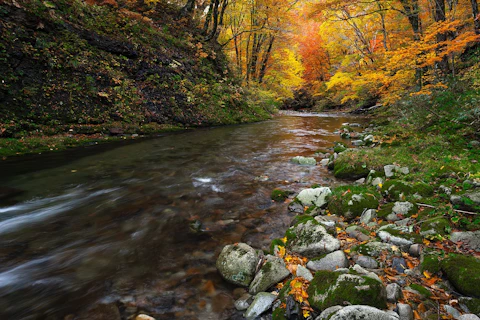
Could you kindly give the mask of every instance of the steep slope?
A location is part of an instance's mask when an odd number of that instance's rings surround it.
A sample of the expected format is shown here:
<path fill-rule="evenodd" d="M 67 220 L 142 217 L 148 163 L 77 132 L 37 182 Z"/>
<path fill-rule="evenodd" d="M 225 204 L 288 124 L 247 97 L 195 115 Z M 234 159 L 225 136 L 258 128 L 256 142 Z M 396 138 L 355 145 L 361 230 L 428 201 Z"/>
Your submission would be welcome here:
<path fill-rule="evenodd" d="M 149 133 L 173 126 L 199 126 L 237 123 L 264 119 L 269 116 L 267 109 L 249 100 L 253 95 L 244 91 L 229 71 L 226 60 L 218 48 L 209 43 L 205 43 L 191 22 L 175 20 L 178 8 L 160 3 L 150 6 L 140 2 L 106 0 L 101 6 L 75 0 L 42 1 L 38 0 L 7 0 L 0 3 L 0 138 L 19 138 L 33 135 L 125 133 Z"/>

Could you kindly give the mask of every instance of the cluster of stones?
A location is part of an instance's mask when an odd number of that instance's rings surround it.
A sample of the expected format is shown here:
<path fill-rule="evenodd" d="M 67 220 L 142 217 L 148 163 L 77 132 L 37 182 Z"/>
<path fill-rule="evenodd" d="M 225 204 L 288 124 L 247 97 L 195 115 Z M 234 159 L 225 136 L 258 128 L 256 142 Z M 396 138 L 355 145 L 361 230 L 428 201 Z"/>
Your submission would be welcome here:
<path fill-rule="evenodd" d="M 473 256 L 456 255 L 452 254 L 442 260 L 437 252 L 422 247 L 423 240 L 431 236 L 446 236 L 450 229 L 450 221 L 442 216 L 424 217 L 419 221 L 411 216 L 418 213 L 418 207 L 415 201 L 404 201 L 407 195 L 411 200 L 433 195 L 435 190 L 427 184 L 410 184 L 402 179 L 410 173 L 408 168 L 392 164 L 384 167 L 382 173 L 370 170 L 356 183 L 365 187 L 364 191 L 355 192 L 320 187 L 302 190 L 289 205 L 289 210 L 298 214 L 285 234 L 287 241 L 277 239 L 273 241 L 268 253 L 255 249 L 244 243 L 225 246 L 217 260 L 217 268 L 225 280 L 236 285 L 248 288 L 248 292 L 235 302 L 235 307 L 244 313 L 245 319 L 256 319 L 265 314 L 271 314 L 273 319 L 303 319 L 298 305 L 289 294 L 289 280 L 300 277 L 309 283 L 307 292 L 309 305 L 315 310 L 308 318 L 315 319 L 413 319 L 417 304 L 401 303 L 405 291 L 423 301 L 426 310 L 417 310 L 423 319 L 437 319 L 437 313 L 447 314 L 456 319 L 480 319 L 480 292 L 477 287 L 480 282 L 480 260 Z M 425 271 L 445 276 L 443 280 L 436 284 L 436 288 L 447 291 L 457 303 L 456 308 L 446 305 L 439 311 L 436 302 L 429 299 L 432 293 L 429 289 L 417 284 Z M 474 251 L 480 252 L 480 231 L 455 232 L 450 235 L 452 241 L 460 241 Z M 308 258 L 306 265 L 297 264 L 293 275 L 277 253 L 284 246 L 289 254 Z M 452 196 L 451 202 L 470 204 L 470 209 L 480 206 L 480 192 L 476 191 L 461 196 L 464 202 Z M 353 247 L 337 238 L 337 232 L 345 232 L 361 244 Z M 317 165 L 314 158 L 295 157 L 292 162 L 301 165 Z M 395 269 L 395 276 L 387 277 L 389 283 L 382 282 L 386 267 Z M 422 262 L 409 267 L 405 258 L 405 253 Z M 275 289 L 280 282 L 284 283 L 283 290 Z M 442 189 L 436 192 L 447 193 Z"/>

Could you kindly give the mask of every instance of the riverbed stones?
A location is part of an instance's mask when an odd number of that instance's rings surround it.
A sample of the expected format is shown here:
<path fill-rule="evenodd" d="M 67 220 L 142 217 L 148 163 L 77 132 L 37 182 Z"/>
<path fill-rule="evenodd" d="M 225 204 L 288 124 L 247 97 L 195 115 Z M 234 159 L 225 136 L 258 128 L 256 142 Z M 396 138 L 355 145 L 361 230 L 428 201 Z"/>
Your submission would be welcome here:
<path fill-rule="evenodd" d="M 336 178 L 356 180 L 363 177 L 367 177 L 370 171 L 367 167 L 366 164 L 357 162 L 352 163 L 351 159 L 352 155 L 357 149 L 348 149 L 340 154 L 337 158 L 334 163 L 334 175 Z"/>
<path fill-rule="evenodd" d="M 296 275 L 297 277 L 301 277 L 308 281 L 312 281 L 313 277 L 312 273 L 308 269 L 301 265 L 297 265 Z"/>
<path fill-rule="evenodd" d="M 284 262 L 281 258 L 270 255 L 266 256 L 267 261 L 264 264 L 260 270 L 255 276 L 249 287 L 249 294 L 255 294 L 259 292 L 265 291 L 272 286 L 276 284 L 286 278 L 290 273 L 286 267 Z"/>
<path fill-rule="evenodd" d="M 244 315 L 247 320 L 253 320 L 269 309 L 271 308 L 273 302 L 276 298 L 276 295 L 274 295 L 270 293 L 265 292 L 261 292 L 256 295 L 254 300 L 250 306 L 248 308 Z"/>
<path fill-rule="evenodd" d="M 340 249 L 340 241 L 328 233 L 325 228 L 312 218 L 312 219 L 300 223 L 288 229 L 286 233 L 287 239 L 288 239 L 287 246 L 289 250 L 307 257 L 314 257 Z"/>
<path fill-rule="evenodd" d="M 239 299 L 237 299 L 234 303 L 235 308 L 239 311 L 242 311 L 247 310 L 250 305 L 250 301 L 252 297 L 250 294 L 246 293 L 247 294 L 243 294 Z"/>
<path fill-rule="evenodd" d="M 316 165 L 316 161 L 315 158 L 311 157 L 295 156 L 297 157 L 293 157 L 290 161 L 295 164 L 310 166 L 314 166 Z"/>
<path fill-rule="evenodd" d="M 378 207 L 379 203 L 378 199 L 371 193 L 366 192 L 364 193 L 350 193 L 340 196 L 335 196 L 331 198 L 328 204 L 328 208 L 330 213 L 345 217 L 347 219 L 352 219 L 361 216 L 364 211 L 370 209 L 375 209 Z"/>
<path fill-rule="evenodd" d="M 345 303 L 354 304 L 367 305 L 379 308 L 386 308 L 386 293 L 385 288 L 382 283 L 366 276 L 362 276 L 348 273 L 342 274 L 338 272 L 326 271 L 317 271 L 307 291 L 309 296 L 308 300 L 311 306 L 320 310 L 323 310 L 329 307 L 337 305 L 344 305 Z"/>
<path fill-rule="evenodd" d="M 239 244 L 228 245 L 224 247 L 217 260 L 216 265 L 217 269 L 225 280 L 236 285 L 248 287 L 255 276 L 255 272 L 259 259 L 257 252 L 250 246 L 244 243 L 237 243 Z"/>
<path fill-rule="evenodd" d="M 319 259 L 314 259 L 310 260 L 307 264 L 307 268 L 314 271 L 324 270 L 328 270 L 333 271 L 339 268 L 348 268 L 349 264 L 348 260 L 345 254 L 342 250 L 338 250 L 328 254 L 326 256 Z"/>
<path fill-rule="evenodd" d="M 381 231 L 377 234 L 380 238 L 382 241 L 390 243 L 397 246 L 409 246 L 415 243 L 411 240 L 401 236 L 399 234 L 395 235 L 393 233 L 393 229 L 387 229 Z"/>
<path fill-rule="evenodd" d="M 332 193 L 330 187 L 321 187 L 317 188 L 311 188 L 302 190 L 297 196 L 296 199 L 304 206 L 310 206 L 314 205 L 319 208 L 324 206 L 327 202 L 327 198 Z"/>
<path fill-rule="evenodd" d="M 475 251 L 480 251 L 480 230 L 476 230 L 478 231 L 455 232 L 454 231 L 451 235 L 451 241 L 456 242 L 461 242 L 466 246 L 471 249 Z"/>
<path fill-rule="evenodd" d="M 364 211 L 360 217 L 360 223 L 363 224 L 367 224 L 373 221 L 377 216 L 376 209 L 367 209 L 369 210 L 364 210 Z"/>
<path fill-rule="evenodd" d="M 413 310 L 409 304 L 398 303 L 397 306 L 397 312 L 399 316 L 399 320 L 413 320 L 414 318 Z"/>

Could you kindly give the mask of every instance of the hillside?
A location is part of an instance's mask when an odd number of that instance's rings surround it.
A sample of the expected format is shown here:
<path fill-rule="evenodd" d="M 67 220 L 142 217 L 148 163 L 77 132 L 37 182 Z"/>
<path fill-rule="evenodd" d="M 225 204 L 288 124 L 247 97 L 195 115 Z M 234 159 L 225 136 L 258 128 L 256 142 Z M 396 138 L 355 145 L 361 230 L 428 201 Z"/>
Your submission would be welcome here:
<path fill-rule="evenodd" d="M 240 87 L 239 81 L 234 78 L 219 47 L 204 41 L 193 22 L 185 20 L 177 21 L 178 8 L 162 3 L 148 5 L 143 2 L 105 1 L 99 5 L 73 0 L 46 1 L 34 0 L 0 1 L 0 72 L 2 79 L 0 86 L 0 137 L 2 141 L 1 155 L 7 155 L 50 147 L 59 148 L 77 143 L 78 139 L 102 139 L 104 135 L 143 134 L 185 127 L 239 123 L 264 119 L 269 116 L 269 112 L 252 100 L 253 95 Z M 60 140 L 49 137 L 67 135 Z"/>

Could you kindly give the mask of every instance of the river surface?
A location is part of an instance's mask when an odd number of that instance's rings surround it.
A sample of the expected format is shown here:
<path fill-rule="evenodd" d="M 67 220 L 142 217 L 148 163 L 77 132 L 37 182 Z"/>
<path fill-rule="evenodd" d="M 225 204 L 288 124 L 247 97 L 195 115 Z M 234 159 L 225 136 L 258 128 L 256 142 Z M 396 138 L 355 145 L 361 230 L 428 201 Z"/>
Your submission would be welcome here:
<path fill-rule="evenodd" d="M 287 204 L 272 203 L 269 193 L 277 187 L 298 191 L 313 184 L 330 185 L 337 183 L 325 168 L 300 166 L 288 162 L 295 155 L 313 156 L 318 149 L 331 147 L 338 138 L 333 132 L 346 122 L 358 122 L 363 120 L 343 115 L 315 114 L 280 116 L 262 123 L 190 131 L 108 148 L 97 148 L 0 161 L 0 187 L 20 189 L 22 193 L 0 203 L 0 319 L 115 319 L 126 318 L 138 312 L 144 312 L 158 319 L 231 319 L 240 317 L 240 313 L 233 310 L 233 302 L 239 290 L 223 281 L 215 269 L 215 259 L 225 244 L 245 242 L 257 248 L 267 249 L 272 239 L 283 236 L 293 216 L 287 209 Z"/>

